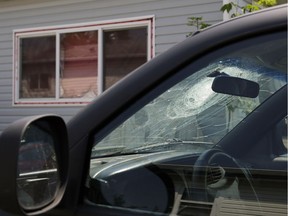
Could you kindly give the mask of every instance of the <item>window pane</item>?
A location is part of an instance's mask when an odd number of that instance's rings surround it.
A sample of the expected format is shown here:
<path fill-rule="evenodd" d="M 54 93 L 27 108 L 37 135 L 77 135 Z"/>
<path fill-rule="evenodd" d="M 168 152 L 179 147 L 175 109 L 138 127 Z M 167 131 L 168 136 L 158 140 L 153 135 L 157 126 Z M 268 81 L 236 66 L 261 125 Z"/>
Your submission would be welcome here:
<path fill-rule="evenodd" d="M 61 51 L 60 86 L 60 98 L 94 98 L 97 94 L 97 79 L 98 43 L 97 31 L 88 31 L 86 32 L 82 32 L 62 34 L 61 37 Z"/>
<path fill-rule="evenodd" d="M 42 36 L 44 37 L 24 38 L 20 39 L 20 98 L 44 98 L 55 97 L 55 52 L 56 48 L 55 43 L 55 36 Z"/>
<path fill-rule="evenodd" d="M 138 67 L 147 61 L 147 27 L 140 27 L 142 28 L 127 29 L 123 30 L 109 31 L 104 32 L 104 78 L 104 88 L 106 89 L 122 78 L 130 72 Z"/>

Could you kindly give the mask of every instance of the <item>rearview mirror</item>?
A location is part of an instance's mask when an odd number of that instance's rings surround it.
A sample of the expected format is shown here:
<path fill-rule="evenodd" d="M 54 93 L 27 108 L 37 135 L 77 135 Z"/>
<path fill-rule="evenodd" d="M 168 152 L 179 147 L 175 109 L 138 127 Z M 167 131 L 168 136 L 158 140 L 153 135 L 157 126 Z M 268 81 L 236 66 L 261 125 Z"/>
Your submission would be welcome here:
<path fill-rule="evenodd" d="M 252 98 L 256 98 L 259 94 L 259 84 L 253 81 L 247 80 L 242 78 L 223 75 L 219 76 L 216 76 L 213 81 L 212 86 L 212 90 L 217 93 L 221 93 L 230 95 L 246 97 Z"/>
<path fill-rule="evenodd" d="M 3 131 L 0 137 L 0 169 L 6 175 L 1 175 L 0 182 L 0 209 L 15 214 L 23 213 L 27 215 L 44 213 L 57 205 L 60 201 L 64 192 L 66 184 L 68 167 L 68 147 L 67 132 L 65 123 L 60 117 L 52 115 L 47 115 L 43 116 L 35 116 L 22 119 L 10 125 L 7 129 Z"/>

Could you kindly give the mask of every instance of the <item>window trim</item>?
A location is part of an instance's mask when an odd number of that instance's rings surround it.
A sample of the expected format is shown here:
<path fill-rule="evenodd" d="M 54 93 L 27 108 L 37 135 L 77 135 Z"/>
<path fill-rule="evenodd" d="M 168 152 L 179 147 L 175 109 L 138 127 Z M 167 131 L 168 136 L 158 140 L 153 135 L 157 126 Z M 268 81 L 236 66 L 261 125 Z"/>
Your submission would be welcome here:
<path fill-rule="evenodd" d="M 98 51 L 98 68 L 97 77 L 98 95 L 102 94 L 104 89 L 103 82 L 104 77 L 103 74 L 103 65 L 104 61 L 103 50 L 103 34 L 106 30 L 129 29 L 140 27 L 147 27 L 148 34 L 147 41 L 147 62 L 155 56 L 155 19 L 154 15 L 129 18 L 109 20 L 83 23 L 62 25 L 46 27 L 40 27 L 14 30 L 13 35 L 13 99 L 12 106 L 40 106 L 44 105 L 59 106 L 73 106 L 86 105 L 92 101 L 90 100 L 78 98 L 77 99 L 69 98 L 59 98 L 59 87 L 60 49 L 60 34 L 67 33 L 89 31 L 93 30 L 98 32 L 98 42 L 99 46 Z M 56 77 L 55 84 L 56 88 L 55 90 L 55 98 L 20 98 L 20 83 L 19 85 L 20 77 L 20 39 L 25 38 L 30 38 L 42 36 L 50 36 L 55 35 L 56 43 L 56 56 L 55 73 Z"/>

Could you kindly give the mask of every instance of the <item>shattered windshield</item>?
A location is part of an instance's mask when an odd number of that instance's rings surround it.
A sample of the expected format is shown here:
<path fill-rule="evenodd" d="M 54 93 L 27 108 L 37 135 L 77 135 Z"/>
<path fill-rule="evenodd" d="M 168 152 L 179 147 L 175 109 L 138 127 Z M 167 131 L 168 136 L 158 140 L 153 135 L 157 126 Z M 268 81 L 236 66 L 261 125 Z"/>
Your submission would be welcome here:
<path fill-rule="evenodd" d="M 108 136 L 95 146 L 92 153 L 92 157 L 115 153 L 133 150 L 138 152 L 151 151 L 176 150 L 184 151 L 189 150 L 197 152 L 201 152 L 215 144 L 271 94 L 286 83 L 286 79 L 282 73 L 269 72 L 262 67 L 252 64 L 246 63 L 244 68 L 241 60 L 232 60 L 230 59 L 212 64 L 208 67 L 192 75 L 166 91 L 141 109 L 119 126 Z M 254 81 L 260 84 L 260 93 L 258 97 L 254 98 L 249 98 L 216 93 L 211 88 L 214 77 L 208 76 L 216 70 L 222 71 L 231 76 L 239 77 Z"/>
<path fill-rule="evenodd" d="M 272 94 L 286 84 L 286 72 L 284 73 L 278 68 L 274 68 L 256 58 L 250 58 L 243 57 L 239 58 L 224 58 L 213 62 L 206 67 L 194 73 L 169 89 L 142 108 L 126 120 L 92 148 L 92 158 L 117 154 L 134 153 L 143 153 L 165 151 L 178 151 L 200 153 L 210 148 L 218 142 L 241 121 L 258 106 Z M 211 75 L 217 73 L 232 77 L 237 77 L 247 80 L 253 81 L 259 85 L 259 93 L 257 97 L 252 98 L 248 97 L 234 96 L 229 94 L 217 93 L 212 90 L 212 85 L 216 77 Z"/>

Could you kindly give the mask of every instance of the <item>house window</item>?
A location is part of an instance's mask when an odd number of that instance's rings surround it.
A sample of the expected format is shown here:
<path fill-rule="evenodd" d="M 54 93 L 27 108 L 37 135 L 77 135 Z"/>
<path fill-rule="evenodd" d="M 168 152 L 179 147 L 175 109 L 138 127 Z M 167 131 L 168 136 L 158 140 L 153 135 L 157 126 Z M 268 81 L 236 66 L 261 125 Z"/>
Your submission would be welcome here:
<path fill-rule="evenodd" d="M 43 29 L 34 29 L 14 31 L 15 40 L 14 65 L 15 88 L 14 104 L 18 105 L 25 104 L 86 104 L 118 81 L 132 71 L 153 57 L 153 40 L 152 36 L 153 28 L 153 17 L 142 18 L 102 23 L 83 24 L 80 26 L 65 26 Z"/>

